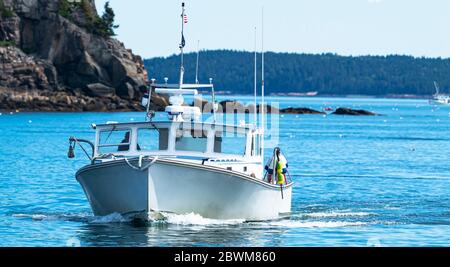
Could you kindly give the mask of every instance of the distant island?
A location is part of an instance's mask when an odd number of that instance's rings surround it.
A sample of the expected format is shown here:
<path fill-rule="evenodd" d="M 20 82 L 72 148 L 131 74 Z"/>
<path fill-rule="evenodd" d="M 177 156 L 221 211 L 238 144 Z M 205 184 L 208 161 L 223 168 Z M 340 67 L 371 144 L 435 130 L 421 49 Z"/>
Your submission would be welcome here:
<path fill-rule="evenodd" d="M 268 52 L 266 56 L 265 64 L 266 74 L 266 86 L 268 94 L 292 96 L 359 96 L 392 97 L 425 98 L 435 93 L 433 81 L 437 81 L 444 92 L 450 91 L 450 59 L 434 58 L 416 58 L 409 56 L 392 55 L 388 56 L 362 56 L 356 57 L 331 54 L 308 54 L 278 53 Z M 214 80 L 215 88 L 225 94 L 253 94 L 254 60 L 254 53 L 241 51 L 220 50 L 200 51 L 199 78 L 200 82 L 207 82 L 211 76 Z M 178 54 L 164 58 L 160 57 L 144 60 L 144 64 L 149 74 L 149 78 L 156 78 L 160 83 L 166 76 L 172 82 L 177 80 L 180 59 Z M 195 82 L 196 52 L 185 55 L 186 81 Z M 260 68 L 260 60 L 257 67 Z"/>

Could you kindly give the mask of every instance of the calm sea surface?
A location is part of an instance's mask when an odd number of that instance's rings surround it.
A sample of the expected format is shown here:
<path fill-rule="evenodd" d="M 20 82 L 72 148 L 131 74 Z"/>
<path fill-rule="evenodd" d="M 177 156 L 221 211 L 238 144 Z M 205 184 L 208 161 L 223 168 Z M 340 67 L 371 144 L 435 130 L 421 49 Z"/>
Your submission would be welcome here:
<path fill-rule="evenodd" d="M 286 115 L 280 118 L 280 143 L 289 161 L 290 171 L 295 181 L 292 204 L 292 218 L 266 222 L 221 221 L 204 218 L 194 214 L 171 215 L 164 220 L 138 226 L 117 214 L 104 217 L 94 217 L 82 190 L 74 177 L 76 170 L 88 163 L 82 152 L 78 150 L 76 160 L 67 160 L 68 136 L 93 139 L 90 123 L 143 121 L 143 113 L 4 113 L 0 117 L 0 246 L 260 246 L 450 246 L 450 107 L 432 107 L 424 100 L 309 98 L 294 98 L 272 97 L 268 101 L 278 102 L 281 107 L 298 106 L 320 109 L 324 107 L 346 107 L 367 109 L 385 115 L 374 117 L 348 117 L 312 115 Z M 251 101 L 252 97 L 236 97 L 243 102 Z"/>

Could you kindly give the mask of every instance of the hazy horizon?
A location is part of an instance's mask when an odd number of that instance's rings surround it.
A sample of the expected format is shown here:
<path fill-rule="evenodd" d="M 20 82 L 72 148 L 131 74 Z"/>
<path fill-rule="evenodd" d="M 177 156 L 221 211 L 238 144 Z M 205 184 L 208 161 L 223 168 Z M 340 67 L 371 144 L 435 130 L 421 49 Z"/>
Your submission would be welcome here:
<path fill-rule="evenodd" d="M 185 28 L 186 46 L 185 52 L 196 52 L 198 39 L 202 50 L 221 50 L 254 51 L 254 27 L 258 27 L 258 40 L 257 49 L 261 50 L 261 10 L 264 6 L 265 26 L 265 50 L 275 52 L 305 54 L 324 54 L 329 53 L 344 56 L 379 56 L 398 55 L 433 58 L 450 58 L 450 17 L 447 12 L 450 8 L 450 1 L 440 0 L 423 1 L 419 0 L 346 0 L 339 1 L 327 0 L 293 0 L 275 1 L 271 0 L 227 1 L 184 0 L 189 21 Z M 116 30 L 117 38 L 136 53 L 145 58 L 166 57 L 179 53 L 181 1 L 161 1 L 135 0 L 131 2 L 109 0 L 116 14 L 116 22 L 120 27 Z M 108 0 L 95 0 L 99 13 L 103 13 L 103 5 Z"/>

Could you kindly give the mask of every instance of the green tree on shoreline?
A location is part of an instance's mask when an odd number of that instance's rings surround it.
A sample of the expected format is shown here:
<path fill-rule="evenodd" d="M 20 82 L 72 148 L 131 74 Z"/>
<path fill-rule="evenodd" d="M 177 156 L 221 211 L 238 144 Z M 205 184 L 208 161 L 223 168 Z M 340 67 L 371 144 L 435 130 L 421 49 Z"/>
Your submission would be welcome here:
<path fill-rule="evenodd" d="M 59 10 L 59 14 L 63 17 L 71 21 L 77 23 L 72 16 L 73 12 L 79 11 L 83 12 L 86 19 L 86 25 L 83 26 L 90 32 L 97 35 L 107 38 L 111 37 L 116 35 L 114 31 L 120 26 L 114 24 L 115 14 L 113 10 L 110 6 L 109 1 L 105 3 L 104 8 L 104 12 L 101 17 L 92 9 L 87 0 L 82 0 L 78 2 L 73 2 L 66 0 L 60 0 Z"/>

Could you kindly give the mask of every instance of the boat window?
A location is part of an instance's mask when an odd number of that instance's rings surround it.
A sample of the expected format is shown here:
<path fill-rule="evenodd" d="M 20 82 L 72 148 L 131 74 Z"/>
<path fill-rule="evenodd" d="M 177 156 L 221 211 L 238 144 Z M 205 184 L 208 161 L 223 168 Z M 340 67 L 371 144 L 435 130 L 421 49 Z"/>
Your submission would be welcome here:
<path fill-rule="evenodd" d="M 201 130 L 187 129 L 179 128 L 181 129 L 177 129 L 176 135 L 175 146 L 175 150 L 186 151 L 205 152 L 207 148 L 207 135 L 206 131 Z"/>
<path fill-rule="evenodd" d="M 138 129 L 137 150 L 150 151 L 167 150 L 168 146 L 168 129 L 159 128 L 149 128 L 145 129 Z"/>
<path fill-rule="evenodd" d="M 246 146 L 246 138 L 245 134 L 236 133 L 230 132 L 222 133 L 224 132 L 216 132 L 215 140 L 214 145 L 214 152 L 218 153 L 243 155 L 245 154 Z"/>
<path fill-rule="evenodd" d="M 100 132 L 98 149 L 101 154 L 109 153 L 122 152 L 128 151 L 130 148 L 131 130 L 117 130 L 111 129 L 113 130 L 106 130 Z"/>

